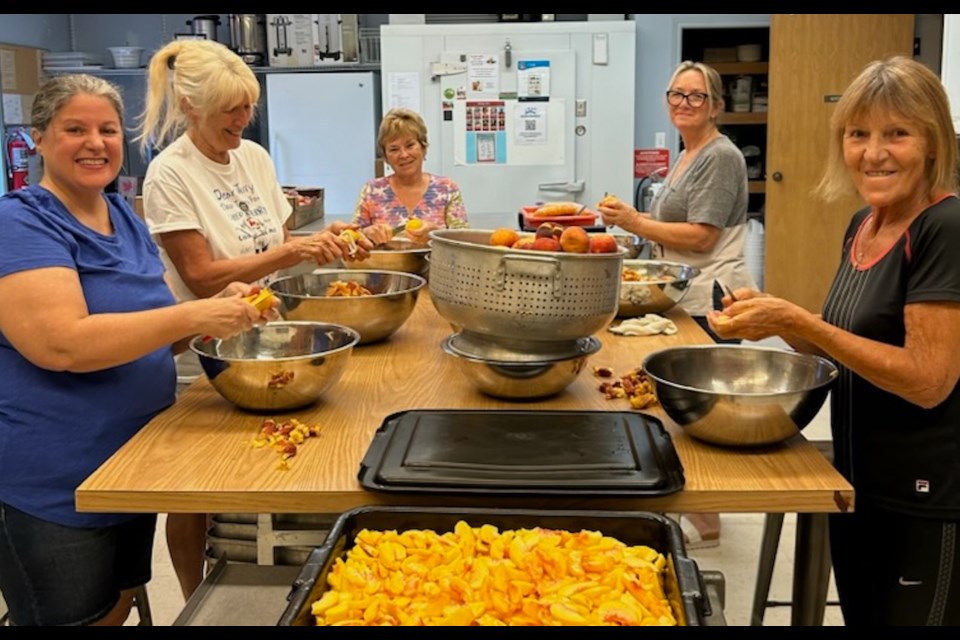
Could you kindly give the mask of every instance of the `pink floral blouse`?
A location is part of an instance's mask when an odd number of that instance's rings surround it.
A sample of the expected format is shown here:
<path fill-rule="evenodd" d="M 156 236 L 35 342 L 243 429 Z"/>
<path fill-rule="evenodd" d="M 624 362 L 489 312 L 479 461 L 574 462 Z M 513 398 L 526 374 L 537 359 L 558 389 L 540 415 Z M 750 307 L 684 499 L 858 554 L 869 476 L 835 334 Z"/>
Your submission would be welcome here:
<path fill-rule="evenodd" d="M 468 228 L 467 216 L 461 193 L 458 186 L 451 178 L 429 175 L 429 184 L 421 200 L 411 212 L 399 200 L 390 185 L 387 177 L 377 178 L 368 182 L 362 187 L 353 216 L 353 222 L 363 227 L 381 223 L 397 226 L 412 218 L 418 218 L 443 228 Z"/>

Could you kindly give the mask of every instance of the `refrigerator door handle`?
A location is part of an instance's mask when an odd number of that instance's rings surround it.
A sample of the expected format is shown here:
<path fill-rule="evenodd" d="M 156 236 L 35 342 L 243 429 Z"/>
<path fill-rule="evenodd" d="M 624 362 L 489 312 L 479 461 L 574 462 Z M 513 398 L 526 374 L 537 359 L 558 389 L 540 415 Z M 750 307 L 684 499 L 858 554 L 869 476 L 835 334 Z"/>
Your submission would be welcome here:
<path fill-rule="evenodd" d="M 538 189 L 542 191 L 546 191 L 570 193 L 579 193 L 584 191 L 586 181 L 580 180 L 579 181 L 555 182 L 538 184 Z"/>

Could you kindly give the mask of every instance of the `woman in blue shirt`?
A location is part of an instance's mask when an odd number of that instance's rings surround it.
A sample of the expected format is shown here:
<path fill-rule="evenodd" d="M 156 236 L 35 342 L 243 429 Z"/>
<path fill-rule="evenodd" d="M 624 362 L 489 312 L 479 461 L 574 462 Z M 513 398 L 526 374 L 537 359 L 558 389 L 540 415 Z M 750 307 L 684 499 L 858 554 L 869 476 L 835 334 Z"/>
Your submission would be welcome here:
<path fill-rule="evenodd" d="M 156 248 L 145 226 L 121 197 L 103 191 L 118 175 L 123 159 L 123 109 L 119 92 L 111 83 L 88 75 L 55 76 L 37 92 L 32 111 L 32 133 L 45 170 L 40 183 L 0 197 L 0 300 L 0 370 L 5 374 L 0 390 L 0 587 L 14 625 L 123 624 L 132 604 L 132 590 L 149 580 L 155 515 L 79 513 L 73 497 L 76 487 L 154 416 L 174 402 L 176 379 L 173 354 L 197 334 L 230 337 L 267 319 L 242 298 L 254 288 L 234 282 L 217 297 L 176 305 Z"/>

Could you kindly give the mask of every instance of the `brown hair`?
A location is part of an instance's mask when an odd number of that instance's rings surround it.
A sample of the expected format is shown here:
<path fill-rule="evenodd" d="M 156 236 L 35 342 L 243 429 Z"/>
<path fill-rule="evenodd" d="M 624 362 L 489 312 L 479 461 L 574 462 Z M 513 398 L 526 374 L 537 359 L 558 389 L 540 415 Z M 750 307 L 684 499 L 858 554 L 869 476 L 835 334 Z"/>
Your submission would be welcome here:
<path fill-rule="evenodd" d="M 925 173 L 931 198 L 942 192 L 955 192 L 957 188 L 957 144 L 947 96 L 939 77 L 924 65 L 908 57 L 897 56 L 869 63 L 848 87 L 837 104 L 831 118 L 828 155 L 824 174 L 815 191 L 827 201 L 833 201 L 843 196 L 855 193 L 855 188 L 846 166 L 843 155 L 844 130 L 849 123 L 865 114 L 880 112 L 896 114 L 918 125 L 926 139 L 930 156 Z"/>
<path fill-rule="evenodd" d="M 86 74 L 69 74 L 71 75 L 54 76 L 42 85 L 35 96 L 31 111 L 31 127 L 42 133 L 47 129 L 51 122 L 70 99 L 78 95 L 85 94 L 104 98 L 110 102 L 118 116 L 122 128 L 124 116 L 124 110 L 121 95 L 117 86 L 104 79 Z"/>
<path fill-rule="evenodd" d="M 425 122 L 419 114 L 412 110 L 404 108 L 393 108 L 385 114 L 380 124 L 377 142 L 381 154 L 385 157 L 386 153 L 385 147 L 387 143 L 400 137 L 410 135 L 414 135 L 426 151 L 428 147 L 427 130 Z"/>
<path fill-rule="evenodd" d="M 156 52 L 152 57 L 148 66 L 148 85 L 144 111 L 140 118 L 140 133 L 137 138 L 142 153 L 151 145 L 161 148 L 181 134 L 189 124 L 182 102 L 184 102 L 204 116 L 209 116 L 247 101 L 255 108 L 260 95 L 260 84 L 251 69 L 238 55 L 222 44 L 206 40 L 175 40 Z"/>

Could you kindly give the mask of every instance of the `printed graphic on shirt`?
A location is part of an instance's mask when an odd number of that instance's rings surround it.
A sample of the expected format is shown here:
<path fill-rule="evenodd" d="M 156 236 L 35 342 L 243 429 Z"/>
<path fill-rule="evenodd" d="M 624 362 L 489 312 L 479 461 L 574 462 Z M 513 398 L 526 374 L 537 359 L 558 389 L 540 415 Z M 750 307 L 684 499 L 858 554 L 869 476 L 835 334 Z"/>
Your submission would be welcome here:
<path fill-rule="evenodd" d="M 252 184 L 242 185 L 237 183 L 230 192 L 214 188 L 214 194 L 220 206 L 233 226 L 238 240 L 242 243 L 241 255 L 264 252 L 270 248 L 269 236 L 280 232 L 280 230 L 264 205 L 262 200 Z"/>

